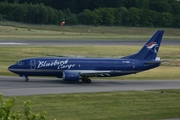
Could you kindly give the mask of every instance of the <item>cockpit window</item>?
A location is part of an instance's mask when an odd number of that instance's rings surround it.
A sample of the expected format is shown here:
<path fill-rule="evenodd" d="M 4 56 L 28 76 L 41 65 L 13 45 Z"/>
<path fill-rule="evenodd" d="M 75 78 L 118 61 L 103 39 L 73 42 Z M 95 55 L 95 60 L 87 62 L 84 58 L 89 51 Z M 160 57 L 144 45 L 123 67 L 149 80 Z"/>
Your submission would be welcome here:
<path fill-rule="evenodd" d="M 24 62 L 19 61 L 15 64 L 20 66 L 24 65 Z"/>

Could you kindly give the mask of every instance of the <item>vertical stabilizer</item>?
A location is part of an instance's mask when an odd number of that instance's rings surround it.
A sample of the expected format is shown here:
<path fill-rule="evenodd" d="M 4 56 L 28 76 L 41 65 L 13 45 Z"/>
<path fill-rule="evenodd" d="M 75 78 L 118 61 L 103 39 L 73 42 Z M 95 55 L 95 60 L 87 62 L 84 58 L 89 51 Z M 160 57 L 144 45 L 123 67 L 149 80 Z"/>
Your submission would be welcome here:
<path fill-rule="evenodd" d="M 164 32 L 164 30 L 157 30 L 155 33 L 142 48 L 138 53 L 128 56 L 122 58 L 124 59 L 130 59 L 145 60 L 155 60 L 160 46 Z"/>

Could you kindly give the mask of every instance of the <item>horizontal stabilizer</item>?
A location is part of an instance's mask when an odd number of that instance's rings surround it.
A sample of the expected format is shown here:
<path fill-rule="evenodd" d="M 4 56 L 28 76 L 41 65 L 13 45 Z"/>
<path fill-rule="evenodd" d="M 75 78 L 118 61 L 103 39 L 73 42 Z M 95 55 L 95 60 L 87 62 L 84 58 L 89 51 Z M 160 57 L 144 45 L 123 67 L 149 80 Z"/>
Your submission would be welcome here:
<path fill-rule="evenodd" d="M 152 64 L 161 63 L 161 61 L 146 61 L 145 64 Z"/>

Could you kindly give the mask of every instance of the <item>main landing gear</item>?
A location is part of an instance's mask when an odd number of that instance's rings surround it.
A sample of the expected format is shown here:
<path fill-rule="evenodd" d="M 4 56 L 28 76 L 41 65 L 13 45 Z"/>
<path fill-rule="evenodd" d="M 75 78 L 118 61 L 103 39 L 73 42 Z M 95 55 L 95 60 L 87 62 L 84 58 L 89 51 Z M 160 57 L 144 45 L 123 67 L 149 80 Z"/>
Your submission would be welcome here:
<path fill-rule="evenodd" d="M 87 83 L 91 83 L 91 80 L 88 78 L 82 78 L 82 82 Z"/>

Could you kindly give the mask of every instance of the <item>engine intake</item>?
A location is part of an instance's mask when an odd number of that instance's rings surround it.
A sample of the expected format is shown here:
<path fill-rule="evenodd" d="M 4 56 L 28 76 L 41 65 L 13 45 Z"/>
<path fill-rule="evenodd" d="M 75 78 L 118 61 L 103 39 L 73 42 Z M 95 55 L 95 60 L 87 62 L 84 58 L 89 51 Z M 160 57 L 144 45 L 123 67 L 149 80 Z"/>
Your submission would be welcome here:
<path fill-rule="evenodd" d="M 63 72 L 62 80 L 63 79 L 65 81 L 79 81 L 80 78 L 79 73 L 73 72 Z"/>

